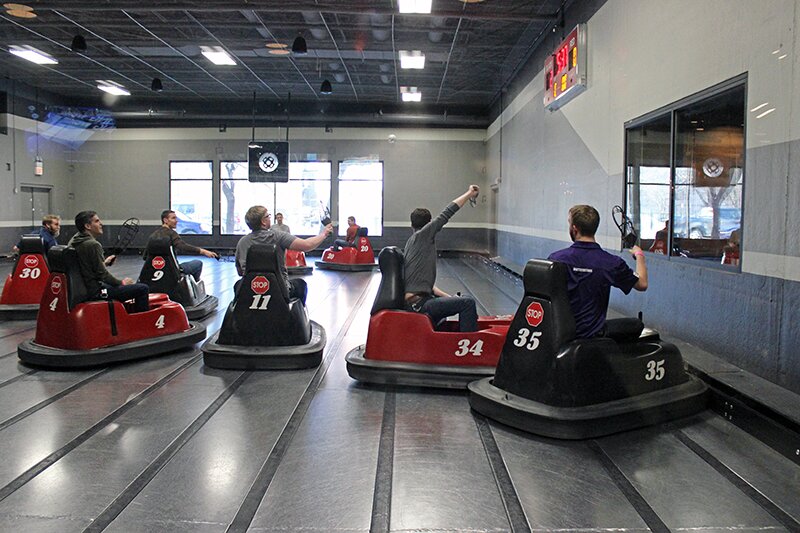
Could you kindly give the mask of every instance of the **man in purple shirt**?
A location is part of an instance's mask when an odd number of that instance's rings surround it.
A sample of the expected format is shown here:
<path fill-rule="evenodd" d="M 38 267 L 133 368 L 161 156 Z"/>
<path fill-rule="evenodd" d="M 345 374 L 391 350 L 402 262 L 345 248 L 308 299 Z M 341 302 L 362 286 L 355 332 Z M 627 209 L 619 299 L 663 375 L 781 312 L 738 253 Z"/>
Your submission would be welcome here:
<path fill-rule="evenodd" d="M 644 292 L 648 287 L 647 272 L 644 255 L 640 247 L 634 245 L 630 250 L 636 262 L 636 272 L 632 271 L 621 257 L 605 252 L 595 240 L 595 234 L 600 222 L 600 216 L 596 209 L 588 205 L 576 205 L 569 210 L 568 225 L 573 245 L 568 248 L 552 253 L 548 259 L 566 264 L 568 268 L 567 289 L 576 326 L 576 338 L 590 338 L 603 334 L 605 324 L 611 286 L 617 287 L 627 295 L 632 289 Z"/>

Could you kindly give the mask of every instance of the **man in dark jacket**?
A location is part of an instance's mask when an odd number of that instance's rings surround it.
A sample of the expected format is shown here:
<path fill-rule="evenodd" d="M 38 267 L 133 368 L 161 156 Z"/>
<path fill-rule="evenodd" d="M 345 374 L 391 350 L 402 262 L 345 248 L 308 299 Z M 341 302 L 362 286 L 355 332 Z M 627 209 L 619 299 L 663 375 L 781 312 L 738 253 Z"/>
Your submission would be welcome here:
<path fill-rule="evenodd" d="M 75 218 L 75 225 L 78 231 L 69 242 L 69 246 L 75 249 L 79 263 L 81 275 L 86 286 L 90 299 L 99 299 L 105 289 L 108 298 L 124 302 L 131 299 L 135 299 L 133 312 L 142 312 L 149 310 L 149 288 L 146 284 L 136 283 L 130 278 L 118 279 L 108 272 L 106 266 L 111 264 L 116 257 L 112 255 L 104 260 L 102 245 L 95 239 L 104 233 L 102 223 L 95 211 L 82 211 Z"/>
<path fill-rule="evenodd" d="M 158 239 L 168 239 L 177 254 L 197 254 L 212 258 L 218 259 L 219 257 L 217 253 L 186 243 L 175 230 L 178 221 L 176 213 L 171 210 L 166 210 L 161 213 L 162 226 L 156 230 L 149 236 L 149 240 Z M 193 276 L 196 281 L 200 280 L 203 264 L 201 260 L 191 260 L 189 261 L 180 263 L 180 268 L 185 274 Z M 145 255 L 144 261 L 151 259 Z"/>

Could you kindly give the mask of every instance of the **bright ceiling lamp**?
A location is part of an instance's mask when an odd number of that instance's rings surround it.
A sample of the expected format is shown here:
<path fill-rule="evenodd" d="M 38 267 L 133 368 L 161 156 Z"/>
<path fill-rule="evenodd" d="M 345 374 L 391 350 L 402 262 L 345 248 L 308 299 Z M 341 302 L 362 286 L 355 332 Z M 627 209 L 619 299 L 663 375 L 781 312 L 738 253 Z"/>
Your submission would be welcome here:
<path fill-rule="evenodd" d="M 200 46 L 201 53 L 215 65 L 228 65 L 232 66 L 237 64 L 236 63 L 233 58 L 220 46 Z"/>
<path fill-rule="evenodd" d="M 117 83 L 110 80 L 96 80 L 97 84 L 97 88 L 103 91 L 113 95 L 121 96 L 125 95 L 126 96 L 131 94 L 125 87 Z"/>
<path fill-rule="evenodd" d="M 401 94 L 401 98 L 403 102 L 421 102 L 421 98 L 422 94 L 417 87 L 400 86 Z"/>
<path fill-rule="evenodd" d="M 58 64 L 58 60 L 46 53 L 31 46 L 27 45 L 17 46 L 19 45 L 11 45 L 9 48 L 9 52 L 24 59 L 40 65 L 47 65 Z"/>
<path fill-rule="evenodd" d="M 432 0 L 399 0 L 399 13 L 417 13 L 430 14 L 431 10 Z"/>
<path fill-rule="evenodd" d="M 419 50 L 408 51 L 404 50 L 400 50 L 399 53 L 400 64 L 402 69 L 424 69 L 425 63 L 425 55 Z"/>

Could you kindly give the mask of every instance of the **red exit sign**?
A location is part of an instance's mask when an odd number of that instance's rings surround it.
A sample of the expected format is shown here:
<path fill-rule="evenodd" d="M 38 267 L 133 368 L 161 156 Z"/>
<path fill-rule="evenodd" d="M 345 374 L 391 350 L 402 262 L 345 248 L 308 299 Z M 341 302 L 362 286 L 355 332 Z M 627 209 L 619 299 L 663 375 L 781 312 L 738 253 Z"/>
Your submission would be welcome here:
<path fill-rule="evenodd" d="M 559 45 L 553 54 L 544 61 L 545 92 L 543 101 L 546 108 L 552 111 L 557 109 L 586 89 L 586 24 L 578 24 Z"/>

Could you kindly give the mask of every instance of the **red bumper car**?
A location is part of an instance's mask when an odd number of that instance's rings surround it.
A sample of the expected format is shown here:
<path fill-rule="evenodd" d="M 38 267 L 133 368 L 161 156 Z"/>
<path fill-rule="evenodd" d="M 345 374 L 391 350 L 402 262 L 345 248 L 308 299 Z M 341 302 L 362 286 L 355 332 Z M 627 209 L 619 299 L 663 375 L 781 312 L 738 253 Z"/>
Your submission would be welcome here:
<path fill-rule="evenodd" d="M 187 317 L 192 320 L 200 319 L 208 315 L 218 307 L 218 300 L 215 296 L 206 294 L 203 280 L 197 281 L 190 275 L 186 275 L 181 269 L 169 240 L 165 238 L 152 240 L 148 243 L 145 254 L 148 259 L 143 266 L 139 278 L 139 282 L 147 284 L 150 288 L 151 293 L 166 293 L 171 300 L 180 304 L 184 307 Z"/>
<path fill-rule="evenodd" d="M 527 263 L 524 273 L 525 296 L 514 317 L 494 376 L 469 384 L 471 409 L 502 423 L 534 434 L 565 439 L 587 439 L 691 415 L 704 409 L 707 401 L 707 385 L 685 371 L 681 353 L 675 345 L 662 341 L 656 332 L 645 328 L 640 319 L 607 320 L 605 336 L 586 339 L 575 339 L 575 324 L 567 293 L 567 265 L 532 259 Z"/>
<path fill-rule="evenodd" d="M 436 327 L 427 315 L 405 310 L 403 275 L 403 255 L 395 246 L 382 249 L 379 257 L 382 280 L 372 309 L 366 345 L 362 345 L 350 351 L 345 357 L 349 375 L 356 380 L 370 383 L 407 385 L 446 388 L 464 388 L 471 381 L 493 375 L 510 323 L 511 316 L 485 316 L 478 319 L 479 330 L 474 332 L 459 332 L 456 321 L 445 321 Z"/>
<path fill-rule="evenodd" d="M 235 296 L 228 308 L 220 330 L 208 339 L 202 346 L 205 364 L 213 368 L 251 370 L 311 368 L 320 365 L 326 341 L 326 334 L 322 325 L 309 320 L 305 304 L 297 297 L 290 298 L 287 288 L 279 272 L 278 259 L 275 245 L 254 245 L 248 250 L 245 273 L 241 281 L 237 283 Z"/>
<path fill-rule="evenodd" d="M 285 264 L 289 275 L 305 275 L 313 273 L 313 266 L 307 265 L 304 251 L 286 250 L 285 255 Z"/>
<path fill-rule="evenodd" d="M 150 310 L 140 313 L 129 313 L 124 304 L 113 300 L 89 301 L 86 287 L 81 277 L 77 257 L 74 250 L 65 246 L 55 246 L 49 252 L 48 257 L 52 270 L 41 298 L 41 312 L 38 316 L 35 339 L 22 342 L 18 347 L 18 355 L 23 362 L 43 367 L 74 368 L 95 366 L 147 357 L 189 347 L 205 337 L 205 325 L 188 321 L 184 309 L 177 303 L 170 301 L 166 294 L 150 294 Z"/>
<path fill-rule="evenodd" d="M 26 320 L 36 318 L 39 309 L 39 305 L 50 273 L 47 262 L 44 256 L 44 248 L 41 238 L 37 235 L 24 235 L 21 240 L 20 251 L 11 274 L 7 278 L 0 296 L 0 317 L 13 320 Z"/>
<path fill-rule="evenodd" d="M 374 251 L 367 236 L 368 231 L 366 227 L 361 227 L 358 230 L 354 246 L 343 247 L 339 250 L 335 250 L 334 247 L 330 247 L 324 251 L 320 260 L 316 262 L 316 267 L 325 270 L 334 270 L 350 272 L 363 271 L 368 271 L 379 265 L 375 261 Z"/>

